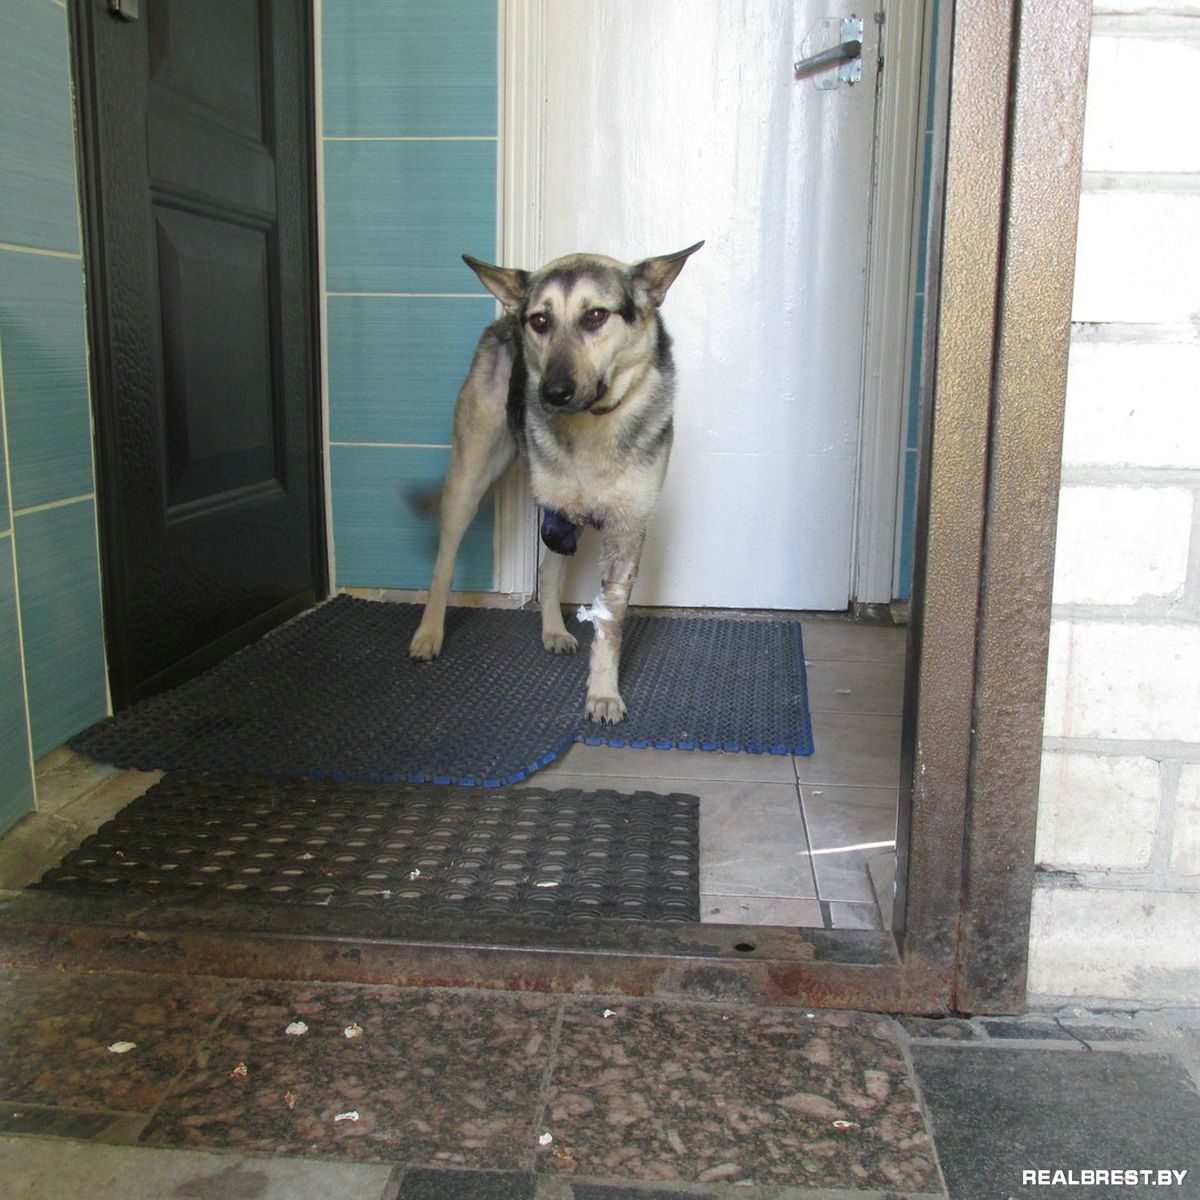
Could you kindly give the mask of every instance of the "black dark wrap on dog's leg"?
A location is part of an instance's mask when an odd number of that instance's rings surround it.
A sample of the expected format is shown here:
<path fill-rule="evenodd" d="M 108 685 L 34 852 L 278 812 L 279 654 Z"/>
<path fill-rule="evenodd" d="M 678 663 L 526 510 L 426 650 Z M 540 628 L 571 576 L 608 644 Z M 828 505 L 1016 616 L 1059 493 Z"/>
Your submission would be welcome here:
<path fill-rule="evenodd" d="M 551 550 L 563 556 L 572 556 L 576 553 L 578 528 L 562 512 L 546 509 L 543 513 L 540 530 L 542 542 Z"/>

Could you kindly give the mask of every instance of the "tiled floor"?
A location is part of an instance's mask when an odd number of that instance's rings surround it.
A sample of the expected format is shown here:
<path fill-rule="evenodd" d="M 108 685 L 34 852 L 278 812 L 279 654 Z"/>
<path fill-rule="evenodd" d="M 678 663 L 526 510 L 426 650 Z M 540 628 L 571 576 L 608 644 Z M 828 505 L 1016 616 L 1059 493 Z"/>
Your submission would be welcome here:
<path fill-rule="evenodd" d="M 905 630 L 819 618 L 803 625 L 815 750 L 814 755 L 785 757 L 574 746 L 560 761 L 536 776 L 539 785 L 595 786 L 600 777 L 609 788 L 697 793 L 701 802 L 702 921 L 880 929 L 890 917 L 890 894 L 883 895 L 883 916 L 868 866 L 872 855 L 893 854 L 898 796 Z"/>
<path fill-rule="evenodd" d="M 904 629 L 818 618 L 803 625 L 816 753 L 807 757 L 622 749 L 575 745 L 562 759 L 533 778 L 530 785 L 694 793 L 700 797 L 702 921 L 849 928 L 885 928 L 890 918 L 890 878 L 877 864 L 891 855 L 894 844 L 899 775 L 901 693 L 905 645 Z M 159 777 L 156 773 L 121 772 L 60 750 L 39 763 L 39 808 L 0 840 L 0 888 L 18 888 L 33 880 Z"/>

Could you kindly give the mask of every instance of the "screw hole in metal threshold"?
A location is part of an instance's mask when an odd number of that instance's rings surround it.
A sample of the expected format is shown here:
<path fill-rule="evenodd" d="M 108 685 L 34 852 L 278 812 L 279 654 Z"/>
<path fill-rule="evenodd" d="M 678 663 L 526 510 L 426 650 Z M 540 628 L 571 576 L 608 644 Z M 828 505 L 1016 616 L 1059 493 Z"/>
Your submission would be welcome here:
<path fill-rule="evenodd" d="M 749 953 L 755 951 L 756 945 L 751 942 L 739 942 L 734 945 L 734 950 L 744 953 Z"/>

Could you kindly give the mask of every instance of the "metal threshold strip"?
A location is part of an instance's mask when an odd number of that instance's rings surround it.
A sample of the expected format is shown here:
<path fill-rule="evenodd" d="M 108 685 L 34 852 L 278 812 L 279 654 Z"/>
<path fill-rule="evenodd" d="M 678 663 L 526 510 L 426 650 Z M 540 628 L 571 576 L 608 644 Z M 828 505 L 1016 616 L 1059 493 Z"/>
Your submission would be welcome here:
<path fill-rule="evenodd" d="M 893 935 L 877 932 L 605 920 L 397 918 L 377 911 L 346 912 L 312 907 L 250 903 L 190 904 L 166 895 L 60 894 L 32 891 L 0 901 L 0 962 L 13 966 L 137 971 L 246 978 L 539 991 L 551 993 L 713 1000 L 760 1005 L 847 1008 L 880 1011 L 933 1011 L 944 983 L 934 971 L 914 992 L 910 972 L 902 969 Z"/>

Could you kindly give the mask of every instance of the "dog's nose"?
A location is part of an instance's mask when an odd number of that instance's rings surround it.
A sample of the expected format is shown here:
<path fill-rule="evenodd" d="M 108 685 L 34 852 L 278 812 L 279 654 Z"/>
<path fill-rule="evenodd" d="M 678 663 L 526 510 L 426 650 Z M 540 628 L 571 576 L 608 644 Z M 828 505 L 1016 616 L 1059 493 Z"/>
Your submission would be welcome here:
<path fill-rule="evenodd" d="M 576 386 L 574 380 L 569 378 L 543 379 L 540 390 L 542 399 L 546 405 L 554 407 L 562 407 L 569 403 L 575 395 Z"/>

